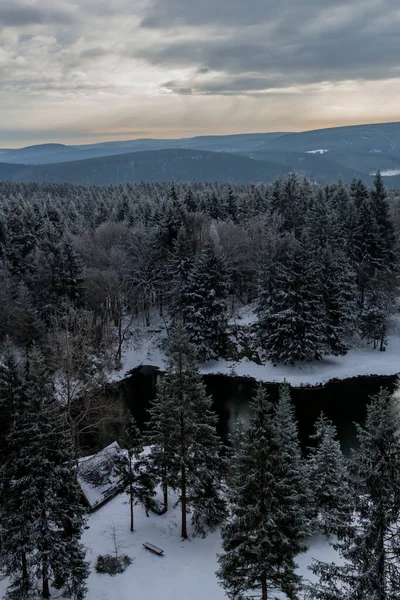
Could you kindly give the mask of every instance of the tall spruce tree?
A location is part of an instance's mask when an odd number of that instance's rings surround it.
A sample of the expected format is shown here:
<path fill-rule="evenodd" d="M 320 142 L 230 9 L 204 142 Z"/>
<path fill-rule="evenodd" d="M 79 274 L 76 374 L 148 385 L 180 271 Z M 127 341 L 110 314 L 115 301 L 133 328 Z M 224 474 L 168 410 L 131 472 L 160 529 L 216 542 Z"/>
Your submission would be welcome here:
<path fill-rule="evenodd" d="M 130 517 L 130 531 L 134 532 L 134 505 L 139 503 L 145 506 L 146 510 L 152 506 L 153 500 L 155 493 L 155 475 L 151 470 L 149 461 L 143 456 L 144 442 L 142 435 L 133 416 L 129 415 L 127 419 L 124 435 L 124 443 L 125 451 L 119 456 L 116 466 L 117 474 L 120 476 L 122 485 L 126 490 L 129 497 Z"/>
<path fill-rule="evenodd" d="M 190 336 L 190 340 L 197 348 L 199 360 L 203 361 L 217 358 L 224 349 L 225 333 L 227 322 L 227 299 L 229 287 L 226 268 L 223 259 L 215 254 L 211 246 L 207 246 L 196 258 L 186 280 L 181 286 L 181 299 L 182 303 L 181 318 Z"/>
<path fill-rule="evenodd" d="M 273 412 L 273 423 L 275 430 L 275 436 L 279 450 L 282 480 L 291 491 L 292 504 L 297 508 L 291 512 L 287 511 L 287 519 L 293 522 L 287 526 L 294 531 L 308 531 L 308 524 L 311 511 L 311 502 L 312 497 L 307 467 L 303 457 L 298 434 L 298 426 L 291 397 L 290 386 L 285 382 L 279 387 L 279 398 Z"/>
<path fill-rule="evenodd" d="M 349 480 L 346 462 L 338 440 L 336 428 L 331 421 L 321 414 L 315 425 L 315 433 L 310 437 L 316 441 L 316 446 L 309 449 L 310 453 L 308 459 L 308 472 L 311 489 L 313 508 L 315 512 L 315 527 L 326 534 L 335 533 L 342 522 L 348 515 L 350 496 Z"/>
<path fill-rule="evenodd" d="M 35 348 L 28 356 L 22 390 L 13 406 L 12 424 L 8 436 L 10 458 L 3 467 L 1 544 L 0 549 L 4 574 L 11 578 L 6 596 L 7 600 L 23 600 L 35 595 L 39 586 L 42 598 L 50 598 L 50 585 L 62 590 L 76 600 L 83 600 L 86 591 L 85 582 L 88 572 L 88 567 L 84 560 L 85 553 L 80 543 L 84 520 L 76 479 L 75 464 L 70 437 L 66 429 L 62 408 L 55 399 L 52 382 L 41 355 Z"/>
<path fill-rule="evenodd" d="M 23 370 L 19 353 L 10 340 L 6 340 L 3 346 L 0 356 L 0 465 L 4 465 L 9 455 L 9 448 L 8 437 L 13 419 L 14 410 L 20 401 L 20 396 L 22 392 L 23 378 Z"/>
<path fill-rule="evenodd" d="M 172 317 L 182 318 L 182 314 L 189 309 L 187 305 L 188 299 L 187 288 L 190 274 L 194 263 L 193 249 L 188 235 L 186 229 L 181 228 L 175 241 L 174 246 L 174 251 L 170 259 L 168 267 L 168 275 L 172 282 L 170 294 L 171 299 L 170 306 L 170 313 Z"/>
<path fill-rule="evenodd" d="M 169 485 L 179 491 L 181 507 L 181 535 L 184 539 L 188 537 L 187 524 L 187 511 L 192 508 L 192 522 L 195 533 L 204 535 L 207 529 L 213 529 L 224 517 L 225 505 L 221 493 L 221 480 L 225 467 L 225 461 L 222 455 L 222 443 L 216 432 L 217 417 L 212 410 L 212 400 L 207 394 L 196 365 L 196 353 L 182 324 L 178 322 L 173 330 L 167 350 L 168 362 L 165 376 L 151 407 L 151 418 L 149 423 L 150 439 L 153 444 L 149 459 L 161 470 L 163 486 Z"/>
<path fill-rule="evenodd" d="M 357 219 L 355 224 L 354 245 L 353 261 L 357 277 L 357 285 L 359 294 L 358 301 L 359 306 L 363 308 L 367 292 L 371 287 L 371 281 L 382 266 L 380 255 L 380 234 L 373 206 L 367 189 L 362 182 L 358 182 L 356 186 L 351 188 L 357 212 Z"/>
<path fill-rule="evenodd" d="M 371 195 L 371 200 L 372 208 L 378 228 L 378 253 L 383 269 L 390 272 L 394 268 L 396 261 L 396 241 L 394 227 L 389 212 L 389 206 L 387 200 L 387 194 L 381 173 L 378 171 L 374 179 L 374 186 Z"/>
<path fill-rule="evenodd" d="M 382 391 L 372 399 L 368 407 L 365 427 L 357 426 L 358 449 L 354 451 L 351 461 L 351 476 L 353 488 L 351 511 L 348 518 L 336 532 L 338 539 L 337 543 L 332 543 L 342 559 L 341 564 L 327 564 L 317 560 L 311 569 L 319 577 L 319 581 L 309 587 L 310 597 L 320 600 L 344 599 L 355 600 L 375 599 L 380 600 L 395 600 L 400 598 L 400 568 L 398 560 L 400 541 L 398 525 L 400 517 L 400 418 L 397 400 L 386 391 Z"/>
<path fill-rule="evenodd" d="M 291 440 L 293 431 L 286 435 L 288 431 L 277 436 L 276 427 L 281 424 L 280 413 L 287 412 L 282 403 L 274 422 L 273 409 L 266 392 L 260 384 L 254 399 L 250 402 L 251 412 L 249 428 L 234 432 L 232 470 L 229 478 L 231 507 L 231 516 L 221 530 L 223 553 L 218 556 L 219 568 L 217 575 L 229 597 L 235 599 L 246 593 L 261 590 L 262 600 L 267 600 L 271 593 L 282 592 L 294 600 L 299 597 L 301 578 L 296 573 L 295 557 L 306 549 L 303 543 L 306 532 L 303 509 L 299 504 L 300 497 L 293 476 L 293 464 L 287 453 L 281 454 L 283 437 Z"/>
<path fill-rule="evenodd" d="M 318 286 L 320 290 L 324 309 L 324 337 L 325 349 L 323 353 L 337 355 L 346 354 L 347 348 L 345 337 L 354 325 L 356 317 L 356 298 L 355 275 L 351 267 L 350 262 L 343 248 L 347 237 L 337 215 L 329 205 L 325 194 L 320 190 L 316 195 L 315 199 L 310 209 L 307 221 L 309 232 L 312 254 L 318 267 L 315 271 L 315 277 L 319 277 Z"/>
<path fill-rule="evenodd" d="M 320 284 L 321 278 L 321 267 L 311 249 L 310 238 L 306 236 L 302 241 L 293 240 L 285 255 L 265 269 L 261 276 L 257 307 L 259 323 L 259 336 L 268 358 L 274 363 L 292 363 L 303 360 L 320 359 L 326 350 L 325 335 L 325 312 Z"/>

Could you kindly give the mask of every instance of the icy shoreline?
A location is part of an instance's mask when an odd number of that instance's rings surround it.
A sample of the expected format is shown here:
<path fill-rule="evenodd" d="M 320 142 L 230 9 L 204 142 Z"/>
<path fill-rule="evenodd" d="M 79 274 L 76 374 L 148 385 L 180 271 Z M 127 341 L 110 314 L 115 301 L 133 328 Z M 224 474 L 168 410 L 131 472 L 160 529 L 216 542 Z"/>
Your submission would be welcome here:
<path fill-rule="evenodd" d="M 251 378 L 268 383 L 281 383 L 285 380 L 294 387 L 314 387 L 326 384 L 332 380 L 343 380 L 356 377 L 375 376 L 394 376 L 400 372 L 400 335 L 396 334 L 389 337 L 389 343 L 385 352 L 380 352 L 367 345 L 352 349 L 344 356 L 331 356 L 312 363 L 300 363 L 294 366 L 284 365 L 274 366 L 270 363 L 260 365 L 246 359 L 235 361 L 218 360 L 207 363 L 200 366 L 200 372 L 205 375 L 222 375 Z M 166 364 L 166 356 L 160 347 L 163 336 L 163 332 L 158 331 L 151 335 L 143 333 L 140 339 L 136 338 L 134 343 L 123 352 L 122 369 L 111 374 L 110 381 L 119 381 L 127 377 L 135 369 L 142 367 L 151 367 L 164 372 Z"/>

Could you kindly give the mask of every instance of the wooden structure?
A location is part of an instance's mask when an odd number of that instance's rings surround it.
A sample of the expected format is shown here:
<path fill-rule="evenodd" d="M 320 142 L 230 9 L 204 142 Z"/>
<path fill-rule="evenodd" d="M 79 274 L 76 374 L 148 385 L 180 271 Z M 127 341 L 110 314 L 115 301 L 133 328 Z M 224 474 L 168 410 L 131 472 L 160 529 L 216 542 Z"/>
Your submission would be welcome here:
<path fill-rule="evenodd" d="M 114 442 L 96 454 L 91 456 L 86 457 L 79 459 L 78 472 L 78 483 L 81 489 L 84 500 L 90 511 L 95 511 L 106 503 L 122 491 L 120 477 L 117 473 L 116 466 L 118 460 L 123 452 L 117 442 Z"/>
<path fill-rule="evenodd" d="M 147 542 L 146 542 L 142 544 L 146 549 L 160 556 L 161 556 L 164 554 L 164 550 L 163 550 L 152 544 Z"/>

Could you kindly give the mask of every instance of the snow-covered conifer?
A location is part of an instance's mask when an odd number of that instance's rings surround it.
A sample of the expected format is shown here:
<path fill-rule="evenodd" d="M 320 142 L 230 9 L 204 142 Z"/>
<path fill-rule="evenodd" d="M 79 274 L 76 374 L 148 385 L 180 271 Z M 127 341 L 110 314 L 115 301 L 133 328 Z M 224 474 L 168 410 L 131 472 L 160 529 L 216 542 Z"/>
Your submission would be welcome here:
<path fill-rule="evenodd" d="M 281 469 L 281 476 L 286 485 L 291 491 L 291 499 L 293 510 L 287 510 L 287 519 L 292 521 L 290 527 L 292 531 L 307 531 L 311 508 L 310 502 L 311 498 L 310 484 L 305 461 L 303 457 L 298 434 L 298 427 L 289 386 L 286 382 L 280 386 L 278 402 L 273 413 L 273 422 L 275 430 L 275 436 L 279 450 L 279 465 Z"/>
<path fill-rule="evenodd" d="M 207 528 L 214 528 L 223 516 L 224 504 L 221 495 L 221 477 L 224 471 L 225 461 L 221 455 L 222 443 L 216 431 L 217 418 L 212 409 L 212 401 L 206 392 L 205 386 L 197 370 L 195 348 L 190 342 L 184 327 L 178 322 L 173 330 L 167 350 L 168 361 L 166 373 L 150 410 L 151 418 L 149 423 L 150 439 L 153 445 L 149 458 L 161 472 L 164 486 L 168 485 L 179 490 L 181 506 L 181 536 L 187 539 L 187 510 L 192 507 L 192 522 L 195 532 L 204 535 Z"/>
<path fill-rule="evenodd" d="M 309 587 L 310 597 L 322 600 L 342 599 L 361 600 L 369 599 L 390 600 L 400 598 L 400 568 L 398 560 L 400 541 L 398 525 L 400 517 L 400 417 L 396 399 L 386 391 L 382 390 L 369 403 L 365 427 L 357 426 L 358 448 L 354 451 L 351 461 L 351 479 L 354 492 L 351 497 L 351 512 L 340 528 L 335 531 L 339 541 L 333 544 L 342 559 L 339 564 L 316 561 L 311 569 L 319 577 L 319 581 Z"/>
<path fill-rule="evenodd" d="M 190 341 L 196 346 L 199 360 L 209 360 L 218 357 L 224 348 L 225 331 L 227 322 L 227 309 L 228 281 L 223 259 L 217 256 L 211 247 L 207 246 L 196 258 L 187 280 L 181 291 L 182 305 L 181 318 L 190 336 Z"/>
<path fill-rule="evenodd" d="M 258 312 L 260 339 L 268 358 L 275 363 L 293 363 L 298 360 L 309 360 L 321 358 L 325 350 L 325 313 L 320 285 L 321 277 L 321 266 L 312 252 L 309 238 L 306 236 L 301 242 L 294 240 L 283 257 L 267 268 L 262 275 L 257 308 Z"/>
<path fill-rule="evenodd" d="M 292 464 L 287 461 L 287 455 L 281 455 L 281 442 L 284 436 L 292 438 L 292 433 L 286 436 L 286 431 L 279 440 L 276 433 L 276 427 L 280 420 L 273 417 L 273 409 L 266 392 L 260 384 L 252 402 L 249 428 L 237 430 L 234 436 L 233 455 L 233 469 L 229 479 L 230 485 L 231 515 L 221 531 L 223 553 L 218 556 L 219 568 L 217 575 L 228 596 L 234 600 L 247 592 L 253 593 L 261 591 L 262 600 L 267 600 L 273 593 L 282 592 L 292 599 L 297 598 L 302 580 L 296 572 L 295 557 L 305 549 L 303 543 L 306 532 L 302 515 L 298 520 L 294 514 L 299 509 L 298 502 L 299 497 L 293 486 Z M 284 412 L 282 403 L 280 412 Z"/>
<path fill-rule="evenodd" d="M 350 494 L 348 473 L 346 463 L 337 436 L 336 428 L 331 421 L 321 414 L 315 425 L 315 433 L 311 436 L 316 442 L 316 446 L 311 448 L 308 460 L 308 472 L 312 496 L 312 502 L 315 513 L 315 526 L 326 534 L 335 532 L 342 521 L 347 515 L 349 508 Z"/>
<path fill-rule="evenodd" d="M 76 463 L 62 408 L 55 399 L 52 383 L 42 357 L 35 348 L 30 353 L 27 359 L 23 390 L 13 408 L 12 423 L 8 437 L 10 457 L 3 469 L 4 492 L 2 496 L 1 560 L 5 575 L 9 576 L 10 582 L 6 596 L 7 600 L 25 600 L 40 587 L 42 598 L 50 598 L 50 585 L 71 594 L 74 600 L 83 600 L 86 590 L 85 581 L 89 571 L 84 559 L 85 553 L 80 543 L 84 520 L 76 476 Z"/>
<path fill-rule="evenodd" d="M 129 414 L 125 428 L 124 443 L 125 451 L 118 457 L 116 468 L 117 472 L 121 479 L 121 484 L 126 490 L 129 497 L 130 515 L 130 531 L 134 532 L 134 505 L 140 503 L 147 509 L 151 506 L 153 498 L 155 494 L 155 476 L 151 469 L 150 464 L 142 455 L 144 448 L 143 437 L 133 416 Z"/>

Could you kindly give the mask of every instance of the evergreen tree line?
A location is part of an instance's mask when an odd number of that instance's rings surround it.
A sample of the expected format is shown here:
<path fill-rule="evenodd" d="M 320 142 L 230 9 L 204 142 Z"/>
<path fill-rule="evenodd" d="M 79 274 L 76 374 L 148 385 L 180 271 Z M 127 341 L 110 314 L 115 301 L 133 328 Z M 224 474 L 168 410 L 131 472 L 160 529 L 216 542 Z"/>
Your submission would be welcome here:
<path fill-rule="evenodd" d="M 291 174 L 270 185 L 166 184 L 147 184 L 88 188 L 71 184 L 0 183 L 0 335 L 4 339 L 8 336 L 23 348 L 35 343 L 47 354 L 65 313 L 72 309 L 85 321 L 91 320 L 91 345 L 102 361 L 112 342 L 117 348 L 112 358 L 120 360 L 129 321 L 140 317 L 149 326 L 154 312 L 182 319 L 199 349 L 199 360 L 206 360 L 229 353 L 228 319 L 234 309 L 255 301 L 258 318 L 256 348 L 261 344 L 264 356 L 275 362 L 290 362 L 346 352 L 353 329 L 382 350 L 387 342 L 387 323 L 395 308 L 397 273 L 397 234 L 391 216 L 397 217 L 397 195 L 388 196 L 379 173 L 371 190 L 356 178 L 349 187 L 340 182 L 325 187 Z"/>

